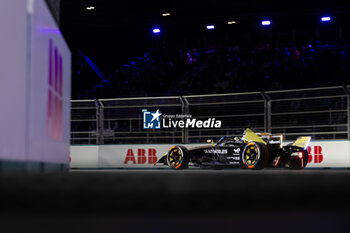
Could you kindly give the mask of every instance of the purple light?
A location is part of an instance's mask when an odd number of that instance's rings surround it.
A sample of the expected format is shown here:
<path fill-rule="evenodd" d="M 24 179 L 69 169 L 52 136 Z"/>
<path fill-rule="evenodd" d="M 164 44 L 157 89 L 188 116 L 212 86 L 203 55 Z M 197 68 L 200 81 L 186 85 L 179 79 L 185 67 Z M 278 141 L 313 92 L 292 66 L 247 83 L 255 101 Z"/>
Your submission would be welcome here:
<path fill-rule="evenodd" d="M 205 27 L 209 30 L 211 30 L 215 29 L 215 26 L 214 25 L 209 25 Z"/>
<path fill-rule="evenodd" d="M 323 22 L 327 22 L 331 21 L 331 17 L 327 16 L 326 17 L 322 17 L 321 20 Z"/>
<path fill-rule="evenodd" d="M 159 34 L 160 33 L 160 29 L 158 28 L 154 28 L 153 31 L 154 34 Z"/>
<path fill-rule="evenodd" d="M 51 28 L 46 28 L 42 27 L 44 28 L 39 28 L 39 30 L 41 33 L 45 33 L 45 34 L 47 33 L 52 34 L 50 33 L 57 34 L 61 34 L 61 31 L 59 29 Z"/>
<path fill-rule="evenodd" d="M 264 26 L 270 26 L 271 25 L 271 21 L 269 20 L 265 20 L 260 23 Z"/>

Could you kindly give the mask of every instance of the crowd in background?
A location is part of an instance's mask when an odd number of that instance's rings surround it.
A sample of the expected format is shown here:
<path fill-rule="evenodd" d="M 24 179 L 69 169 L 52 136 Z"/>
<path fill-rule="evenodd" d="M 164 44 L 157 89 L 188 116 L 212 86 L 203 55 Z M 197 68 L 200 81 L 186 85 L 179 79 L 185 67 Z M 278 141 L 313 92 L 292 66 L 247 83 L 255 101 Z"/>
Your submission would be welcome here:
<path fill-rule="evenodd" d="M 285 90 L 297 88 L 344 85 L 350 84 L 350 44 L 337 41 L 316 41 L 300 43 L 273 43 L 236 40 L 228 36 L 221 39 L 210 39 L 205 37 L 201 39 L 183 40 L 177 42 L 162 40 L 150 50 L 127 64 L 116 66 L 115 72 L 106 76 L 108 82 L 98 83 L 98 79 L 90 79 L 92 86 L 100 86 L 100 91 L 98 98 L 96 93 L 90 92 L 86 95 L 80 95 L 81 99 L 131 97 L 162 96 L 172 96 L 223 93 L 238 93 L 254 91 Z M 328 112 L 318 113 L 316 118 L 311 116 L 305 119 L 305 115 L 292 114 L 287 117 L 275 118 L 279 125 L 293 126 L 303 124 L 312 125 L 316 124 L 329 125 L 344 125 L 347 121 L 347 98 L 338 98 L 329 100 L 325 98 L 312 101 L 302 101 L 276 102 L 273 106 L 273 113 L 288 112 L 312 111 L 318 109 L 323 111 L 334 110 L 332 114 Z M 104 128 L 105 137 L 113 143 L 122 142 L 112 138 L 116 137 L 135 136 L 127 132 L 141 128 L 140 121 L 119 120 L 108 122 L 111 124 Z M 257 119 L 251 117 L 238 121 L 235 117 L 235 122 L 224 122 L 232 127 L 236 124 L 258 128 L 263 123 Z M 78 132 L 88 129 L 93 132 L 97 125 L 81 122 L 72 124 L 72 129 Z M 80 70 L 85 70 L 89 68 L 84 62 L 75 62 L 73 77 L 78 75 Z M 216 108 L 216 116 L 234 114 L 231 109 Z M 79 80 L 73 90 L 84 92 L 84 88 Z M 203 107 L 202 113 L 196 112 L 195 115 L 204 115 L 208 108 Z M 340 134 L 333 134 L 334 138 L 344 136 Z M 79 77 L 86 79 L 86 72 Z M 333 131 L 335 128 L 326 128 L 325 130 Z M 305 128 L 306 132 L 315 128 Z M 298 97 L 311 97 L 306 94 Z M 76 57 L 84 57 L 81 53 Z M 96 134 L 92 134 L 91 138 L 95 138 Z M 322 139 L 323 134 L 316 137 Z M 344 131 L 342 127 L 337 131 Z M 112 132 L 109 136 L 105 132 Z M 327 96 L 327 92 L 321 95 Z M 222 132 L 226 134 L 234 132 Z M 91 113 L 95 114 L 94 108 Z M 258 108 L 254 107 L 254 112 Z"/>
<path fill-rule="evenodd" d="M 127 64 L 117 67 L 113 74 L 108 75 L 109 82 L 104 84 L 101 94 L 103 98 L 124 97 L 151 96 L 185 95 L 223 93 L 272 90 L 324 86 L 344 85 L 349 84 L 350 72 L 350 45 L 343 42 L 316 41 L 301 43 L 288 42 L 284 44 L 248 41 L 244 40 L 238 41 L 229 36 L 223 38 L 211 39 L 204 37 L 200 39 L 185 39 L 177 42 L 164 40 L 158 43 L 154 48 Z"/>

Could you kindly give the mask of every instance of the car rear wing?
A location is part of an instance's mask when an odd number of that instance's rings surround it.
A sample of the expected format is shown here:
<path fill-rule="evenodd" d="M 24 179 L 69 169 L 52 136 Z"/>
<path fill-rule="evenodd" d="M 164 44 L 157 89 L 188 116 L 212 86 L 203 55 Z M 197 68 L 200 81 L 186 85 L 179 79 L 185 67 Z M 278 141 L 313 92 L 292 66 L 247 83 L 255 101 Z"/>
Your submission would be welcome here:
<path fill-rule="evenodd" d="M 245 131 L 242 139 L 245 141 L 251 141 L 263 143 L 265 145 L 267 144 L 261 137 L 251 130 L 252 129 L 247 128 Z"/>
<path fill-rule="evenodd" d="M 311 137 L 309 136 L 304 136 L 297 138 L 297 140 L 291 145 L 293 146 L 301 148 L 305 149 L 304 150 L 308 148 L 306 147 L 308 147 L 311 140 Z"/>

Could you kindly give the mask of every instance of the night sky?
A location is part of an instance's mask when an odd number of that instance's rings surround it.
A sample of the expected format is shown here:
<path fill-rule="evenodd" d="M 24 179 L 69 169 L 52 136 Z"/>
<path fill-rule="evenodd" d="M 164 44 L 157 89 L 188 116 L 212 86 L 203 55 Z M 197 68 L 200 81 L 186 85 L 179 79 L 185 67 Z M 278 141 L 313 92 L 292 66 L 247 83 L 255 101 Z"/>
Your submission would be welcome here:
<path fill-rule="evenodd" d="M 86 55 L 105 73 L 111 73 L 117 66 L 128 62 L 144 53 L 149 48 L 153 47 L 159 38 L 152 35 L 151 31 L 154 26 L 160 26 L 165 30 L 172 31 L 173 35 L 180 38 L 190 32 L 201 32 L 207 23 L 222 23 L 228 20 L 243 17 L 258 21 L 259 18 L 268 17 L 279 12 L 290 12 L 299 18 L 306 17 L 305 13 L 310 10 L 327 13 L 337 10 L 342 10 L 346 7 L 350 7 L 350 3 L 344 3 L 344 1 L 290 1 L 290 5 L 283 1 L 259 1 L 255 0 L 235 1 L 218 0 L 214 1 L 187 1 L 183 0 L 158 2 L 158 1 L 121 1 L 101 0 L 96 1 L 88 0 L 61 0 L 61 20 L 60 25 L 66 40 L 72 51 L 80 50 Z M 167 18 L 160 15 L 165 12 L 169 12 L 173 15 Z M 86 7 L 91 5 L 96 7 L 94 11 L 87 11 Z"/>

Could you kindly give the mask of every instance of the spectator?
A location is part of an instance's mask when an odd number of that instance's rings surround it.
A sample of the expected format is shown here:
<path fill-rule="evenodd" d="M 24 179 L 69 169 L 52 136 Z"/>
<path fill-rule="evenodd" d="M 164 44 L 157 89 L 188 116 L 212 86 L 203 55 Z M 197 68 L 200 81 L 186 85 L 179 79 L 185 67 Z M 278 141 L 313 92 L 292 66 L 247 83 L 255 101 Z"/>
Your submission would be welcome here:
<path fill-rule="evenodd" d="M 298 45 L 290 43 L 283 46 L 260 42 L 254 43 L 233 40 L 226 36 L 224 40 L 204 38 L 196 43 L 185 40 L 177 43 L 166 41 L 160 46 L 156 47 L 130 63 L 116 68 L 116 72 L 110 75 L 110 82 L 104 86 L 103 98 L 146 96 L 182 95 L 255 91 L 310 87 L 348 84 L 350 75 L 350 63 L 349 59 L 350 45 L 337 42 L 333 43 L 316 41 L 312 43 L 306 43 Z M 73 73 L 75 79 L 83 67 L 79 62 L 75 62 Z"/>

